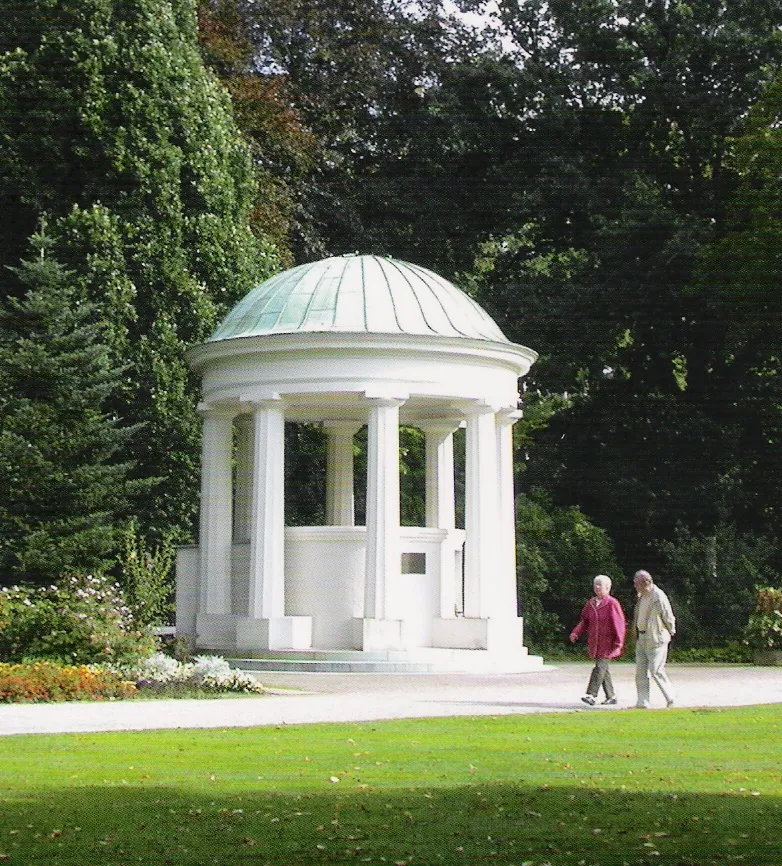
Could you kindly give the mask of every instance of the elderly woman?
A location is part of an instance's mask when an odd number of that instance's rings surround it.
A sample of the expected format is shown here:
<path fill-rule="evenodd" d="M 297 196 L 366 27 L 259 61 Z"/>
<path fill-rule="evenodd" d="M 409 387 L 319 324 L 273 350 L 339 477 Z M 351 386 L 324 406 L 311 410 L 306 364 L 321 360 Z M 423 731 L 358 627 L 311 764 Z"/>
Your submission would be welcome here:
<path fill-rule="evenodd" d="M 586 692 L 580 700 L 590 705 L 595 705 L 601 685 L 605 694 L 604 704 L 613 705 L 617 703 L 609 668 L 610 660 L 619 657 L 623 651 L 626 628 L 625 616 L 618 600 L 610 595 L 612 582 L 609 576 L 599 575 L 594 578 L 593 585 L 594 596 L 585 604 L 579 622 L 570 634 L 570 642 L 575 643 L 583 633 L 587 632 L 587 642 L 588 654 L 595 662 Z"/>

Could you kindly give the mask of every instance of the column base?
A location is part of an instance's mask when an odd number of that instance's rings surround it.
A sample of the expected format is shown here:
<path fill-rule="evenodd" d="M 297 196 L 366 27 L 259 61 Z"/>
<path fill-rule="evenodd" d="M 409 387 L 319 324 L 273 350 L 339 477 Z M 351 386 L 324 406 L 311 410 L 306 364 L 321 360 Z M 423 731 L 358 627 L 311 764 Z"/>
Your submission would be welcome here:
<path fill-rule="evenodd" d="M 357 618 L 353 620 L 354 632 L 354 648 L 359 650 L 370 651 L 398 650 L 403 649 L 402 636 L 402 621 L 398 620 L 363 618 Z"/>
<path fill-rule="evenodd" d="M 432 640 L 433 646 L 443 648 L 481 649 L 514 653 L 519 652 L 523 647 L 523 618 L 517 617 L 506 619 L 460 617 L 443 619 L 439 618 L 433 620 Z"/>
<path fill-rule="evenodd" d="M 312 645 L 312 616 L 285 616 L 266 619 L 240 618 L 236 620 L 236 647 L 241 650 L 264 650 L 309 649 Z"/>
<path fill-rule="evenodd" d="M 230 614 L 210 614 L 198 613 L 195 622 L 196 633 L 195 640 L 196 647 L 211 650 L 232 651 L 236 650 L 236 626 L 237 616 Z"/>

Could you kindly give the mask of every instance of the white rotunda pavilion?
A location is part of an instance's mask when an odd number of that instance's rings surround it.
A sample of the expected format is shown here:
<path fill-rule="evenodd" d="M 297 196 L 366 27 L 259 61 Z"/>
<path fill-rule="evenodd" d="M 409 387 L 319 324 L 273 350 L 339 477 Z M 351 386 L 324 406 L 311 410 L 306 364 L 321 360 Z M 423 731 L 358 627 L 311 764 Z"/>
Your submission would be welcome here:
<path fill-rule="evenodd" d="M 237 304 L 207 342 L 190 350 L 189 362 L 202 376 L 203 447 L 199 546 L 180 548 L 177 560 L 177 633 L 199 649 L 291 666 L 386 664 L 386 669 L 519 671 L 541 666 L 542 659 L 527 655 L 517 605 L 512 444 L 512 424 L 520 417 L 518 382 L 538 356 L 532 350 L 509 342 L 489 316 L 461 290 L 427 269 L 386 257 L 350 254 L 292 268 L 262 283 Z M 325 526 L 284 526 L 284 443 L 285 422 L 321 423 L 327 439 Z M 399 424 L 420 428 L 426 441 L 426 526 L 400 526 Z M 354 435 L 367 427 L 366 524 L 354 525 Z M 453 433 L 466 426 L 464 528 L 456 528 Z"/>

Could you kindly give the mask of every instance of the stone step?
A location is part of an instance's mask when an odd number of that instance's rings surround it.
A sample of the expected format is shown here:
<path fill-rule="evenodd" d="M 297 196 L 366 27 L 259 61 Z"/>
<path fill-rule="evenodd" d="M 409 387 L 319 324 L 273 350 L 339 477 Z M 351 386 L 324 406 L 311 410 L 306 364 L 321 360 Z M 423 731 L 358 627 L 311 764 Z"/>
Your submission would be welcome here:
<path fill-rule="evenodd" d="M 338 673 L 435 673 L 443 670 L 438 665 L 432 664 L 404 662 L 372 661 L 357 662 L 320 659 L 316 660 L 296 659 L 259 659 L 228 659 L 231 666 L 249 672 L 293 672 Z"/>
<path fill-rule="evenodd" d="M 395 651 L 369 652 L 345 650 L 277 651 L 241 655 L 228 658 L 229 663 L 234 667 L 247 671 L 377 673 L 429 673 L 452 672 L 518 673 L 543 669 L 543 657 L 519 653 L 512 658 L 496 653 L 490 653 L 480 650 L 454 650 L 431 648 L 422 648 L 412 651 Z"/>

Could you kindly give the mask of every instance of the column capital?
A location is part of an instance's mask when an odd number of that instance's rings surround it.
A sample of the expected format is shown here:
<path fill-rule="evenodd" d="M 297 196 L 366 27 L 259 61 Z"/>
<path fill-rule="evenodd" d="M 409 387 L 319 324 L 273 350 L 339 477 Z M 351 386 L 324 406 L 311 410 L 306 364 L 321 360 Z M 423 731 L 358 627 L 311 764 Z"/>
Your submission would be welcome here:
<path fill-rule="evenodd" d="M 403 405 L 409 398 L 409 393 L 395 393 L 388 390 L 379 389 L 377 390 L 368 390 L 364 391 L 364 401 L 371 406 L 379 407 L 392 408 Z"/>
<path fill-rule="evenodd" d="M 484 402 L 474 401 L 463 403 L 460 407 L 467 418 L 476 417 L 497 413 L 498 407 Z"/>
<path fill-rule="evenodd" d="M 197 405 L 196 412 L 203 418 L 209 417 L 231 419 L 241 412 L 239 404 L 226 402 L 224 403 L 211 403 L 203 401 Z"/>
<path fill-rule="evenodd" d="M 435 435 L 444 437 L 452 434 L 464 424 L 463 419 L 459 418 L 434 418 L 430 419 L 418 419 L 411 425 L 418 428 L 428 435 Z"/>
<path fill-rule="evenodd" d="M 496 414 L 497 423 L 502 426 L 510 425 L 510 427 L 523 417 L 523 412 L 519 409 L 514 409 L 506 408 L 498 411 Z"/>
<path fill-rule="evenodd" d="M 285 408 L 287 402 L 277 392 L 257 399 L 243 399 L 241 402 L 241 411 L 253 414 L 260 409 L 275 408 Z"/>

